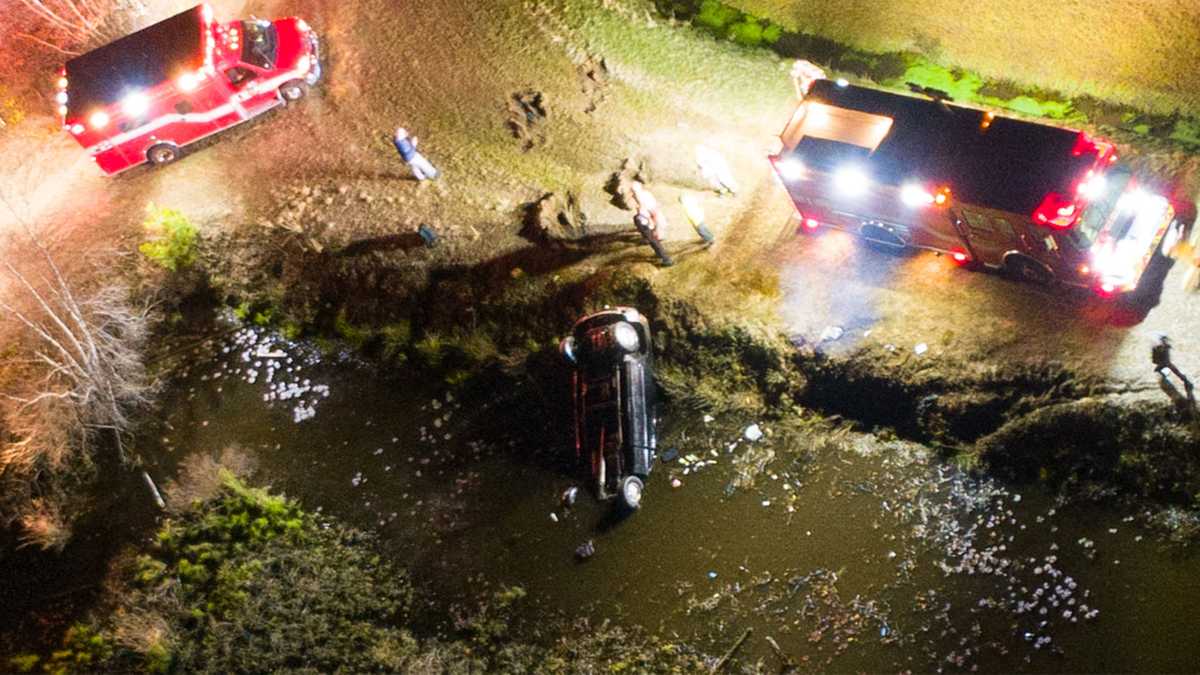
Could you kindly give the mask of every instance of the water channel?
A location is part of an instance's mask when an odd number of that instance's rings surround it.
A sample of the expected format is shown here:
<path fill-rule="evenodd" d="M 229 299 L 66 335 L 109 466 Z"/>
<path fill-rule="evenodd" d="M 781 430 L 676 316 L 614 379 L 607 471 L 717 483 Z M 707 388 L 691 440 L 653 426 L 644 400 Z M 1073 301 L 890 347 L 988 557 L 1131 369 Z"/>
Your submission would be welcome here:
<path fill-rule="evenodd" d="M 530 610 L 638 624 L 720 655 L 747 628 L 755 629 L 738 656 L 777 665 L 783 653 L 806 670 L 1192 671 L 1200 661 L 1200 559 L 1138 527 L 1136 514 L 1106 507 L 1061 505 L 1034 486 L 1006 486 L 971 477 L 916 444 L 811 424 L 763 424 L 767 436 L 747 442 L 742 431 L 757 420 L 666 410 L 662 448 L 677 448 L 681 459 L 655 467 L 641 512 L 618 521 L 584 489 L 574 509 L 560 506 L 562 490 L 583 483 L 571 467 L 568 429 L 518 429 L 507 423 L 516 404 L 482 393 L 468 394 L 400 372 L 383 376 L 349 358 L 325 357 L 256 329 L 246 329 L 197 351 L 168 394 L 156 440 L 162 476 L 186 453 L 238 446 L 254 455 L 261 480 L 316 509 L 380 533 L 387 547 L 446 607 L 486 588 L 520 584 L 534 601 Z M 588 539 L 594 542 L 595 556 L 580 563 L 573 551 Z M 541 407 L 560 392 L 542 392 Z"/>

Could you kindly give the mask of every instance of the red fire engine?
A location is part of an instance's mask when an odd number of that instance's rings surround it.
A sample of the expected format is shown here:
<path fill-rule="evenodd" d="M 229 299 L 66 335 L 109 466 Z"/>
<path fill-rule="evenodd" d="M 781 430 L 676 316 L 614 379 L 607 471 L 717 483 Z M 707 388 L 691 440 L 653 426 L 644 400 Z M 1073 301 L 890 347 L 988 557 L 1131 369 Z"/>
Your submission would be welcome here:
<path fill-rule="evenodd" d="M 286 103 L 300 99 L 320 76 L 318 40 L 303 18 L 215 22 L 209 5 L 200 5 L 68 61 L 59 73 L 57 100 L 64 127 L 85 148 L 104 172 L 110 176 L 142 163 L 165 164 L 178 158 L 182 147 Z"/>
<path fill-rule="evenodd" d="M 883 246 L 922 248 L 948 254 L 957 262 L 1004 270 L 1033 282 L 1048 283 L 1056 280 L 1109 295 L 1134 289 L 1159 246 L 1169 247 L 1186 229 L 1169 200 L 1140 185 L 1129 169 L 1118 163 L 1112 144 L 1079 131 L 998 116 L 991 112 L 947 103 L 941 96 L 914 97 L 851 85 L 845 81 L 814 78 L 802 83 L 802 100 L 781 135 L 782 151 L 770 158 L 795 205 L 803 228 L 811 230 L 826 226 L 853 232 Z"/>

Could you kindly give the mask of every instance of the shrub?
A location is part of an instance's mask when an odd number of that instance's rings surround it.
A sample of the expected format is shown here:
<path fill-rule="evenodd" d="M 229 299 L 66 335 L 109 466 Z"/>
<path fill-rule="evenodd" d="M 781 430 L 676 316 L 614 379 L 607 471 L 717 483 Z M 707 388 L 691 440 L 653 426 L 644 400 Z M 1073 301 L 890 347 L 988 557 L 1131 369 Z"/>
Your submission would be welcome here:
<path fill-rule="evenodd" d="M 743 20 L 731 25 L 728 30 L 728 38 L 741 45 L 749 47 L 755 47 L 760 46 L 763 42 L 763 31 L 762 27 L 754 17 L 748 16 Z"/>
<path fill-rule="evenodd" d="M 694 19 L 696 24 L 718 34 L 724 34 L 726 27 L 738 20 L 741 15 L 740 11 L 717 0 L 704 0 L 701 4 L 698 12 Z"/>
<path fill-rule="evenodd" d="M 1176 121 L 1169 137 L 1172 140 L 1191 146 L 1200 146 L 1200 118 L 1190 117 L 1184 117 Z"/>
<path fill-rule="evenodd" d="M 147 216 L 143 224 L 145 229 L 151 234 L 152 238 L 138 246 L 139 251 L 154 263 L 167 270 L 173 272 L 189 267 L 195 262 L 197 249 L 198 230 L 183 213 L 177 210 L 164 207 L 157 207 L 152 204 L 147 207 Z"/>
<path fill-rule="evenodd" d="M 334 329 L 337 335 L 354 349 L 361 350 L 372 337 L 372 333 L 367 329 L 362 328 L 350 322 L 347 318 L 345 308 L 340 310 L 335 318 Z"/>

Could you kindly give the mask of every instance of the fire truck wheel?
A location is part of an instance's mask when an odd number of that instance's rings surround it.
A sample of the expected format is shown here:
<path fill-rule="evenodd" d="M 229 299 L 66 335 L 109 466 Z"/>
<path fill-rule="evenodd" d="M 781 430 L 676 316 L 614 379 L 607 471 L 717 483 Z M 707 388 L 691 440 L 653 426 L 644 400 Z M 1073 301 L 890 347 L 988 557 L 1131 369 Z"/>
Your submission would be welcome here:
<path fill-rule="evenodd" d="M 1005 262 L 1005 269 L 1013 278 L 1038 285 L 1049 285 L 1053 280 L 1053 274 L 1042 265 L 1022 256 L 1015 255 L 1009 257 Z"/>
<path fill-rule="evenodd" d="M 301 80 L 290 80 L 282 85 L 279 90 L 280 94 L 285 101 L 289 103 L 297 101 L 303 98 L 307 93 L 308 87 L 306 83 Z"/>
<path fill-rule="evenodd" d="M 160 143 L 151 147 L 147 152 L 147 158 L 153 165 L 162 165 L 170 163 L 176 160 L 179 155 L 179 150 L 177 146 L 169 143 Z"/>

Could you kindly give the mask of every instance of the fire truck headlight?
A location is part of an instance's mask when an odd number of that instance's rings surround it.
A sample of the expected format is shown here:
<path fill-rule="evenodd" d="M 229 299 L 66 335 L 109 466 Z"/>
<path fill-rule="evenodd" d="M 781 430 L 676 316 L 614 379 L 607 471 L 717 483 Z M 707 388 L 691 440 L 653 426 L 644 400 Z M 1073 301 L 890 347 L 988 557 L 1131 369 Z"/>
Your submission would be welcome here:
<path fill-rule="evenodd" d="M 107 113 L 101 110 L 93 113 L 89 118 L 89 123 L 92 128 L 98 130 L 104 128 L 109 122 L 109 117 Z"/>
<path fill-rule="evenodd" d="M 787 181 L 795 181 L 802 180 L 805 176 L 806 172 L 804 164 L 798 159 L 794 158 L 788 158 L 777 163 L 777 167 L 781 177 Z"/>
<path fill-rule="evenodd" d="M 60 91 L 56 94 L 55 99 L 59 104 L 64 105 L 68 102 L 68 94 L 64 91 Z"/>
<path fill-rule="evenodd" d="M 178 78 L 177 85 L 180 90 L 184 92 L 190 92 L 196 89 L 199 83 L 199 79 L 197 75 L 193 73 L 186 73 Z"/>
<path fill-rule="evenodd" d="M 905 205 L 914 208 L 935 203 L 935 197 L 920 186 L 915 184 L 906 184 L 901 189 L 901 199 Z"/>
<path fill-rule="evenodd" d="M 864 170 L 856 166 L 844 166 L 837 171 L 834 176 L 834 183 L 839 192 L 846 196 L 853 197 L 859 196 L 866 192 L 869 185 L 869 178 Z"/>
<path fill-rule="evenodd" d="M 134 117 L 139 117 L 147 111 L 149 106 L 149 98 L 143 93 L 139 92 L 135 92 L 127 95 L 122 101 L 122 109 L 127 116 Z"/>
<path fill-rule="evenodd" d="M 70 126 L 70 132 L 75 135 L 79 135 L 83 133 L 84 129 L 83 125 L 76 123 Z"/>
<path fill-rule="evenodd" d="M 1105 178 L 1101 175 L 1095 175 L 1080 184 L 1077 190 L 1080 196 L 1088 200 L 1094 200 L 1103 195 L 1106 185 Z"/>
<path fill-rule="evenodd" d="M 837 86 L 842 87 L 847 87 L 849 83 L 845 78 L 838 78 L 836 81 Z"/>

